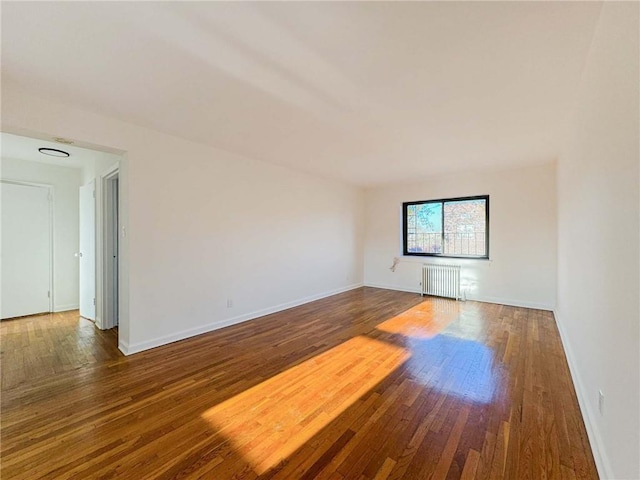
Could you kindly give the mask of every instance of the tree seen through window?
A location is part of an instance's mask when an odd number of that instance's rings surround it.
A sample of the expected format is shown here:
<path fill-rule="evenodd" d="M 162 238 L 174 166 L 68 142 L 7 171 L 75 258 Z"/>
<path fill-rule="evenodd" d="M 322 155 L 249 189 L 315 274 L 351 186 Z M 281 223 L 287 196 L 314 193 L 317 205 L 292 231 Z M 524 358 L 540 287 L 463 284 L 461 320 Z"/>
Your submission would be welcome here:
<path fill-rule="evenodd" d="M 428 255 L 462 257 L 488 258 L 488 212 L 489 196 L 474 197 L 416 202 L 403 203 L 404 255 Z"/>

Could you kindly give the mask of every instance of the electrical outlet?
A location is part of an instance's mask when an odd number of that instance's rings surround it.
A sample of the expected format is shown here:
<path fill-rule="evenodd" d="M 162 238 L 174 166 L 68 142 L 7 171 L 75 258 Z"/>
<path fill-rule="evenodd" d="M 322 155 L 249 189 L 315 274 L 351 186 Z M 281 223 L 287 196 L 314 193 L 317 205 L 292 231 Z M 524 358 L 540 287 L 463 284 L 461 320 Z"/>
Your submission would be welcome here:
<path fill-rule="evenodd" d="M 232 308 L 233 306 L 233 300 L 231 299 L 227 299 L 227 308 Z"/>
<path fill-rule="evenodd" d="M 598 395 L 598 408 L 601 415 L 605 414 L 604 413 L 604 395 L 602 391 L 603 390 L 599 390 Z"/>

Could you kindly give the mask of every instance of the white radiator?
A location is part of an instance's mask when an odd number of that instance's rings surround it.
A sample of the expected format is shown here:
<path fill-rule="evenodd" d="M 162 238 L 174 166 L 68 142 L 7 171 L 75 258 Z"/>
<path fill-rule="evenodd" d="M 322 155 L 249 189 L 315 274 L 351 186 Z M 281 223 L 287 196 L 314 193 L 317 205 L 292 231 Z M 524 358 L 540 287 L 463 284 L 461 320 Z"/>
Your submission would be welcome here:
<path fill-rule="evenodd" d="M 422 287 L 421 291 L 422 295 L 429 295 L 459 299 L 461 298 L 460 287 L 460 265 L 423 264 L 422 273 Z"/>

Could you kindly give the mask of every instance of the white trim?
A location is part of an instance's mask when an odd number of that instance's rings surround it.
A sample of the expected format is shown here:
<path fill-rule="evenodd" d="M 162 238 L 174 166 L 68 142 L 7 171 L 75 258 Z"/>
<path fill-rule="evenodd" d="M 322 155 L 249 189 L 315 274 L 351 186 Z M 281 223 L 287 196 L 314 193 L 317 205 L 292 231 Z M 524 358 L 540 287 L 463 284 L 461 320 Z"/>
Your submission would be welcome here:
<path fill-rule="evenodd" d="M 542 304 L 534 302 L 521 301 L 494 297 L 472 296 L 467 294 L 467 300 L 489 303 L 499 304 L 508 306 L 521 307 L 533 309 L 552 311 L 553 310 L 553 306 L 546 304 Z M 413 289 L 389 285 L 384 285 L 369 283 L 364 283 L 365 286 L 390 290 L 401 291 L 411 293 L 416 293 L 420 294 L 421 292 L 419 288 Z"/>
<path fill-rule="evenodd" d="M 389 285 L 385 285 L 369 283 L 364 283 L 364 286 L 368 287 L 384 289 L 389 290 L 405 292 L 410 293 L 416 293 L 420 294 L 421 292 L 420 288 L 412 289 L 395 286 Z"/>
<path fill-rule="evenodd" d="M 98 187 L 95 177 L 84 184 L 79 186 L 78 192 L 80 201 L 79 206 L 79 249 L 82 247 L 81 240 L 83 230 L 81 225 L 82 211 L 82 189 L 91 186 L 93 187 L 93 237 L 94 259 L 93 266 L 94 276 L 93 305 L 93 314 L 94 318 L 84 317 L 92 321 L 99 326 L 97 302 L 98 293 L 97 274 L 98 263 L 97 232 L 97 228 L 98 216 L 97 212 L 98 202 Z M 79 286 L 78 290 L 79 298 L 79 302 L 82 301 L 82 268 L 80 268 L 83 262 L 80 260 L 79 264 Z"/>
<path fill-rule="evenodd" d="M 565 352 L 578 401 L 587 432 L 591 448 L 600 478 L 605 479 L 614 479 L 613 470 L 609 459 L 606 453 L 605 447 L 595 419 L 596 417 L 587 400 L 588 396 L 580 375 L 576 360 L 557 311 L 553 312 L 555 320 Z"/>
<path fill-rule="evenodd" d="M 120 160 L 97 175 L 96 180 L 96 325 L 101 329 L 109 329 L 115 327 L 107 319 L 108 308 L 105 300 L 107 297 L 106 285 L 104 281 L 106 274 L 105 261 L 109 255 L 106 251 L 107 245 L 105 241 L 105 237 L 107 230 L 104 225 L 108 219 L 107 211 L 108 205 L 106 197 L 107 193 L 105 188 L 110 180 L 119 175 L 120 165 Z M 120 275 L 120 257 L 118 254 L 118 275 Z M 120 279 L 118 279 L 118 285 L 120 285 Z"/>
<path fill-rule="evenodd" d="M 491 303 L 504 305 L 518 307 L 541 310 L 549 311 L 553 311 L 554 306 L 549 304 L 525 301 L 516 300 L 494 297 L 476 296 L 467 294 L 467 300 L 471 300 L 486 303 Z"/>
<path fill-rule="evenodd" d="M 118 161 L 112 165 L 99 174 L 100 179 L 107 179 L 112 178 L 117 174 L 119 174 L 119 171 L 120 161 Z"/>
<path fill-rule="evenodd" d="M 363 283 L 356 283 L 348 286 L 285 303 L 252 312 L 234 317 L 220 320 L 204 325 L 146 341 L 130 345 L 123 341 L 119 341 L 118 347 L 125 355 L 129 355 L 160 346 L 233 325 L 285 310 L 327 297 L 362 287 Z"/>
<path fill-rule="evenodd" d="M 118 344 L 118 349 L 125 355 L 130 355 L 137 352 L 132 351 L 129 346 L 128 343 L 123 340 L 119 339 Z"/>
<path fill-rule="evenodd" d="M 54 185 L 2 178 L 0 179 L 0 183 L 4 183 L 18 185 L 42 188 L 47 189 L 49 202 L 49 244 L 50 248 L 49 277 L 49 289 L 50 293 L 49 300 L 49 312 L 54 312 L 55 298 L 55 279 L 54 275 L 55 267 L 55 251 L 54 247 L 55 235 L 55 192 Z"/>
<path fill-rule="evenodd" d="M 66 305 L 62 305 L 54 306 L 54 308 L 53 312 L 55 313 L 69 311 L 74 310 L 78 310 L 79 308 L 79 304 L 68 304 Z"/>

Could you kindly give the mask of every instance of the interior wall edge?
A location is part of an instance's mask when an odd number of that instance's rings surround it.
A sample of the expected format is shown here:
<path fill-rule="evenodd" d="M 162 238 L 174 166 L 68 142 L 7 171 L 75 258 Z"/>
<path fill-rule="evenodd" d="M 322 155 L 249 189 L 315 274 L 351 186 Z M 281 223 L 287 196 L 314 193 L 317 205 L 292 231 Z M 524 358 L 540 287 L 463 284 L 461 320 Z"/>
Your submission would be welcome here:
<path fill-rule="evenodd" d="M 553 311 L 554 306 L 549 304 L 538 303 L 502 298 L 482 296 L 468 295 L 466 300 L 473 301 L 477 301 L 483 303 L 489 303 L 515 307 L 520 307 L 538 310 Z M 403 288 L 398 286 L 378 284 L 365 282 L 364 286 L 389 290 L 400 291 L 410 293 L 414 293 L 421 294 L 420 289 Z"/>
<path fill-rule="evenodd" d="M 54 308 L 53 312 L 56 313 L 68 311 L 77 310 L 79 309 L 79 304 L 68 304 L 64 305 L 58 305 L 54 306 Z"/>
<path fill-rule="evenodd" d="M 573 350 L 564 330 L 561 318 L 556 308 L 553 313 L 565 354 L 574 386 L 583 420 L 585 425 L 591 448 L 599 475 L 603 479 L 611 479 L 615 478 L 613 472 L 612 466 L 605 449 L 603 440 L 595 420 L 595 414 L 589 406 L 589 402 L 586 400 L 587 396 L 586 389 L 579 373 Z"/>
<path fill-rule="evenodd" d="M 300 299 L 233 317 L 219 320 L 197 327 L 184 330 L 168 335 L 137 343 L 131 344 L 123 341 L 119 341 L 118 347 L 123 354 L 130 355 L 192 337 L 244 322 L 292 308 L 341 293 L 356 289 L 365 286 L 361 283 L 356 283 L 344 287 L 305 297 Z"/>
<path fill-rule="evenodd" d="M 411 289 L 413 288 L 405 288 L 397 286 L 391 285 L 378 284 L 369 282 L 364 282 L 364 286 L 368 287 L 384 289 L 389 290 L 420 294 L 421 292 L 419 288 Z"/>

